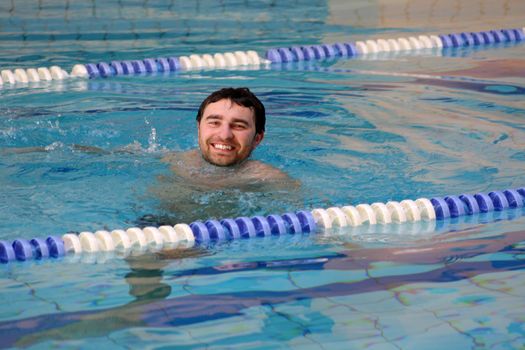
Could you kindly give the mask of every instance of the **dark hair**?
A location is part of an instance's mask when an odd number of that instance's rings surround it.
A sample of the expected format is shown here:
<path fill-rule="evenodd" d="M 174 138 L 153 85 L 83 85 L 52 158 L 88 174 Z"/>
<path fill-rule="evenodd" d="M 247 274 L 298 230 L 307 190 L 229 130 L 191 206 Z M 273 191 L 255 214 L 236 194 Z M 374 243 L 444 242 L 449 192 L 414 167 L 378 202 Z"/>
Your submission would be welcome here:
<path fill-rule="evenodd" d="M 261 101 L 247 88 L 224 88 L 214 92 L 205 99 L 200 105 L 196 119 L 200 123 L 204 111 L 207 106 L 212 103 L 217 102 L 223 99 L 227 99 L 240 106 L 249 108 L 254 112 L 255 118 L 255 125 L 257 134 L 261 133 L 265 131 L 265 123 L 266 119 L 265 112 L 265 108 Z"/>

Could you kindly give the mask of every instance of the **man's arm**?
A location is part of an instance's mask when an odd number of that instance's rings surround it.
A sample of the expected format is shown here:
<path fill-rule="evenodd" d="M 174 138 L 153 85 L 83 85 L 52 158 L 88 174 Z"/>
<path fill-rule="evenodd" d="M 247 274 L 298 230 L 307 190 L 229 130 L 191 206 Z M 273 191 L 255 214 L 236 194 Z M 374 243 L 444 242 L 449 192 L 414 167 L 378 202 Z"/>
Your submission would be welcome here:
<path fill-rule="evenodd" d="M 4 148 L 0 149 L 0 153 L 5 154 L 22 154 L 31 153 L 48 152 L 53 150 L 57 148 L 53 145 L 49 146 L 42 146 L 20 147 L 12 147 Z M 110 152 L 98 147 L 74 144 L 68 147 L 75 151 L 80 151 L 85 153 L 98 154 L 108 154 L 112 152 Z"/>

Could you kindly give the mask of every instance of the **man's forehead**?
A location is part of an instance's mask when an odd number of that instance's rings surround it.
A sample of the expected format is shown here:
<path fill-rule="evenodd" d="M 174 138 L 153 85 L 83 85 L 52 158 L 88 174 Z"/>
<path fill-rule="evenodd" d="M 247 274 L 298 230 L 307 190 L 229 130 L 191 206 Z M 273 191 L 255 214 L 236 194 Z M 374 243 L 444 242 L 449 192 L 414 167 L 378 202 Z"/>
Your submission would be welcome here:
<path fill-rule="evenodd" d="M 255 118 L 255 113 L 253 108 L 247 107 L 240 105 L 229 99 L 221 99 L 221 100 L 208 104 L 205 108 L 203 112 L 203 118 L 211 117 L 218 118 L 230 117 L 243 118 L 241 119 L 250 118 Z"/>

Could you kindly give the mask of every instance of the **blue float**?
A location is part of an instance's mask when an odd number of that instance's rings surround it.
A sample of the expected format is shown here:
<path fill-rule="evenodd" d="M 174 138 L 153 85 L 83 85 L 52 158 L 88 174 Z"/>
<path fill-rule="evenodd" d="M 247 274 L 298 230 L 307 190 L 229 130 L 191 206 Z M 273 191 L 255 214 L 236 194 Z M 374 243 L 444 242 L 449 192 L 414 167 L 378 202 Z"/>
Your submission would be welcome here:
<path fill-rule="evenodd" d="M 252 219 L 256 232 L 257 237 L 258 236 L 268 236 L 272 235 L 272 231 L 270 225 L 268 221 L 265 217 L 261 216 L 256 216 L 252 218 Z"/>
<path fill-rule="evenodd" d="M 495 44 L 496 43 L 500 43 L 505 42 L 505 38 L 503 34 L 503 33 L 498 30 L 493 30 L 489 32 L 493 35 L 494 39 Z"/>
<path fill-rule="evenodd" d="M 516 41 L 524 41 L 525 39 L 525 34 L 523 30 L 524 29 L 519 28 L 517 29 L 513 29 L 513 31 L 515 35 Z"/>
<path fill-rule="evenodd" d="M 169 72 L 170 70 L 170 65 L 167 59 L 160 57 L 162 58 L 157 58 L 156 61 L 160 71 L 165 72 Z"/>
<path fill-rule="evenodd" d="M 471 33 L 463 32 L 459 34 L 460 35 L 463 41 L 463 44 L 469 46 L 474 46 L 475 44 L 474 38 L 473 37 Z"/>
<path fill-rule="evenodd" d="M 235 219 L 235 220 L 240 230 L 240 234 L 242 238 L 252 238 L 257 236 L 256 232 L 255 227 L 252 221 L 247 217 L 242 217 Z"/>
<path fill-rule="evenodd" d="M 149 58 L 143 60 L 144 65 L 147 73 L 154 73 L 159 71 L 158 66 L 156 60 Z"/>
<path fill-rule="evenodd" d="M 194 235 L 196 241 L 200 243 L 205 242 L 209 242 L 211 238 L 208 229 L 203 222 L 197 221 L 195 221 L 189 225 Z"/>
<path fill-rule="evenodd" d="M 303 51 L 303 55 L 305 60 L 311 60 L 316 58 L 314 50 L 309 46 L 302 46 L 301 49 Z"/>
<path fill-rule="evenodd" d="M 326 58 L 326 54 L 324 48 L 320 45 L 313 45 L 311 47 L 314 53 L 314 57 L 317 59 L 322 59 Z"/>
<path fill-rule="evenodd" d="M 348 50 L 346 45 L 342 43 L 336 43 L 332 45 L 335 51 L 336 55 L 341 56 L 351 56 L 348 54 Z"/>
<path fill-rule="evenodd" d="M 472 194 L 462 194 L 458 197 L 465 203 L 467 209 L 466 213 L 469 215 L 477 214 L 481 211 L 480 210 L 478 203 Z"/>
<path fill-rule="evenodd" d="M 474 197 L 478 203 L 479 209 L 480 207 L 480 212 L 485 213 L 490 212 L 494 210 L 494 205 L 491 198 L 485 193 L 478 193 L 474 195 Z"/>
<path fill-rule="evenodd" d="M 445 197 L 444 200 L 449 208 L 450 216 L 454 218 L 455 217 L 464 216 L 466 212 L 465 207 L 465 203 L 457 196 L 451 195 Z"/>
<path fill-rule="evenodd" d="M 100 76 L 100 73 L 98 68 L 97 65 L 90 63 L 85 65 L 87 71 L 90 78 L 95 78 Z"/>
<path fill-rule="evenodd" d="M 493 44 L 495 41 L 495 39 L 491 32 L 485 31 L 481 32 L 480 33 L 484 39 L 485 40 L 485 44 Z"/>
<path fill-rule="evenodd" d="M 301 231 L 301 223 L 299 219 L 295 213 L 286 213 L 282 215 L 283 220 L 284 220 L 287 227 L 287 231 L 290 233 L 294 234 L 302 232 Z"/>
<path fill-rule="evenodd" d="M 49 248 L 49 252 L 51 257 L 55 257 L 55 258 L 64 256 L 65 254 L 65 249 L 63 240 L 59 237 L 55 236 L 49 236 L 46 240 L 46 242 Z"/>
<path fill-rule="evenodd" d="M 169 66 L 171 71 L 177 71 L 181 69 L 180 62 L 178 58 L 176 57 L 170 57 L 166 60 L 168 60 Z"/>
<path fill-rule="evenodd" d="M 131 63 L 133 67 L 136 74 L 144 73 L 146 72 L 146 68 L 143 61 L 139 60 L 132 60 Z"/>
<path fill-rule="evenodd" d="M 29 241 L 25 239 L 18 239 L 13 242 L 13 247 L 15 254 L 17 260 L 24 261 L 28 260 L 33 258 L 33 249 Z"/>
<path fill-rule="evenodd" d="M 110 65 L 113 69 L 116 75 L 123 75 L 124 73 L 124 69 L 121 62 L 119 61 L 112 61 L 111 60 Z"/>
<path fill-rule="evenodd" d="M 278 49 L 270 49 L 266 51 L 266 53 L 265 58 L 269 60 L 274 63 L 278 63 L 282 62 L 282 59 Z"/>
<path fill-rule="evenodd" d="M 272 234 L 279 235 L 286 234 L 287 232 L 286 224 L 284 220 L 281 216 L 273 214 L 268 216 L 267 215 L 267 219 L 271 229 Z"/>
<path fill-rule="evenodd" d="M 111 76 L 115 75 L 115 72 L 109 64 L 105 62 L 99 62 L 97 65 L 97 67 L 99 71 L 100 76 L 105 78 Z"/>
<path fill-rule="evenodd" d="M 49 249 L 47 244 L 46 241 L 40 238 L 34 238 L 30 240 L 30 245 L 32 246 L 33 254 L 35 259 L 48 258 L 50 255 Z"/>
<path fill-rule="evenodd" d="M 503 192 L 499 191 L 493 191 L 488 194 L 489 196 L 492 200 L 495 210 L 500 211 L 509 208 L 509 204 L 507 199 Z"/>
<path fill-rule="evenodd" d="M 204 224 L 208 231 L 210 239 L 213 240 L 223 240 L 227 239 L 227 235 L 224 228 L 219 221 L 215 220 L 208 220 L 204 222 Z"/>
<path fill-rule="evenodd" d="M 516 41 L 516 37 L 514 31 L 510 29 L 504 29 L 500 31 L 503 35 L 505 39 L 505 41 L 510 42 L 514 42 Z"/>
<path fill-rule="evenodd" d="M 336 53 L 333 46 L 332 45 L 324 44 L 320 47 L 324 50 L 325 56 L 326 57 L 335 57 L 336 55 Z"/>
<path fill-rule="evenodd" d="M 291 62 L 294 60 L 294 56 L 291 51 L 287 48 L 279 48 L 278 51 L 281 57 L 281 62 Z"/>
<path fill-rule="evenodd" d="M 11 243 L 8 242 L 3 240 L 0 240 L 0 262 L 3 263 L 8 263 L 8 262 L 16 260 L 15 252 Z"/>
<path fill-rule="evenodd" d="M 451 38 L 447 35 L 440 35 L 438 36 L 441 40 L 443 45 L 443 48 L 446 48 L 453 47 L 453 44 Z"/>
<path fill-rule="evenodd" d="M 483 36 L 480 33 L 476 32 L 470 32 L 472 39 L 473 37 L 474 45 L 481 45 L 485 44 L 485 40 Z"/>
<path fill-rule="evenodd" d="M 513 189 L 508 189 L 504 191 L 503 192 L 503 193 L 507 199 L 510 208 L 519 208 L 524 206 L 524 202 L 525 198 L 520 195 L 518 191 Z"/>
<path fill-rule="evenodd" d="M 124 74 L 128 75 L 135 74 L 135 71 L 131 62 L 129 61 L 122 61 L 121 64 L 123 68 Z"/>
<path fill-rule="evenodd" d="M 346 46 L 348 54 L 348 56 L 356 56 L 358 53 L 357 49 L 355 45 L 356 44 L 349 42 L 351 43 L 344 43 L 345 47 Z"/>
<path fill-rule="evenodd" d="M 234 220 L 230 218 L 227 218 L 220 221 L 221 225 L 228 231 L 229 239 L 237 239 L 241 238 L 241 235 L 240 230 L 237 224 Z"/>
<path fill-rule="evenodd" d="M 315 220 L 311 212 L 307 211 L 298 211 L 296 214 L 301 224 L 302 232 L 315 232 L 317 227 Z"/>
<path fill-rule="evenodd" d="M 446 219 L 450 217 L 450 211 L 448 206 L 444 199 L 440 197 L 434 197 L 430 199 L 431 204 L 433 205 L 436 216 L 436 218 L 441 219 Z"/>
<path fill-rule="evenodd" d="M 462 39 L 461 35 L 456 33 L 453 33 L 448 35 L 449 39 L 450 38 L 452 45 L 452 47 L 460 47 L 464 45 L 463 39 Z"/>
<path fill-rule="evenodd" d="M 290 48 L 290 50 L 293 56 L 295 61 L 304 61 L 304 54 L 300 47 L 294 46 Z"/>

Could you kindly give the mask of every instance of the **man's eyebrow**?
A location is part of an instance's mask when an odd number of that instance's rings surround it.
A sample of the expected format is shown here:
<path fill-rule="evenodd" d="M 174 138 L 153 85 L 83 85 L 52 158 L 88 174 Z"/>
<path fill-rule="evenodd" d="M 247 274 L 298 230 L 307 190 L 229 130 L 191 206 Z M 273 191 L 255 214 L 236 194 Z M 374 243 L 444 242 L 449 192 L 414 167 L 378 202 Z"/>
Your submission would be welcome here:
<path fill-rule="evenodd" d="M 222 115 L 214 114 L 210 114 L 212 115 L 208 115 L 203 118 L 205 119 L 222 119 L 223 117 Z"/>
<path fill-rule="evenodd" d="M 218 114 L 211 114 L 204 117 L 205 120 L 222 120 L 223 118 L 223 116 Z M 249 122 L 243 119 L 237 118 L 233 118 L 231 122 L 234 123 L 241 123 L 247 125 L 249 125 Z"/>

